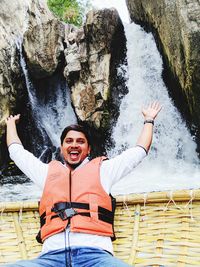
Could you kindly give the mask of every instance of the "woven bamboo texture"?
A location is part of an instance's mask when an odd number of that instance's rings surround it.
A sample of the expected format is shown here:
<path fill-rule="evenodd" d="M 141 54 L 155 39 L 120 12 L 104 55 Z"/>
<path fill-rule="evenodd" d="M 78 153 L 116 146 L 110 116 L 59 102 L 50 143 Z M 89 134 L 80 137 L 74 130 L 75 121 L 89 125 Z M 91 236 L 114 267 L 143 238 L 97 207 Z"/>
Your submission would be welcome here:
<path fill-rule="evenodd" d="M 172 192 L 163 192 L 144 194 L 137 194 L 117 197 L 117 205 L 115 219 L 115 229 L 117 238 L 113 243 L 115 255 L 128 263 L 137 267 L 142 266 L 166 266 L 187 267 L 200 266 L 200 190 L 182 191 Z M 17 203 L 0 203 L 0 264 L 9 263 L 21 259 L 30 259 L 36 257 L 41 250 L 41 246 L 36 242 L 35 237 L 39 228 L 39 219 L 37 203 L 25 202 Z"/>

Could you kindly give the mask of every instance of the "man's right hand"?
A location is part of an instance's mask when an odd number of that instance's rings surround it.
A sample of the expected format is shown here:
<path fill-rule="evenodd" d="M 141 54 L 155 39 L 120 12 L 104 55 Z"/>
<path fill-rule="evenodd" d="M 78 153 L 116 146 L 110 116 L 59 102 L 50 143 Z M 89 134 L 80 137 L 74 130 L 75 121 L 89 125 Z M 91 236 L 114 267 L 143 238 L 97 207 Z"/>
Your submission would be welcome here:
<path fill-rule="evenodd" d="M 7 142 L 7 146 L 11 145 L 13 143 L 17 143 L 21 144 L 21 141 L 17 133 L 16 124 L 19 120 L 20 118 L 20 114 L 16 114 L 18 115 L 10 115 L 7 119 L 6 117 L 5 121 L 7 128 L 7 132 L 6 136 Z"/>
<path fill-rule="evenodd" d="M 5 119 L 5 122 L 7 126 L 8 124 L 9 123 L 14 123 L 12 122 L 17 123 L 18 122 L 20 118 L 20 114 L 16 114 L 18 115 L 11 115 Z"/>

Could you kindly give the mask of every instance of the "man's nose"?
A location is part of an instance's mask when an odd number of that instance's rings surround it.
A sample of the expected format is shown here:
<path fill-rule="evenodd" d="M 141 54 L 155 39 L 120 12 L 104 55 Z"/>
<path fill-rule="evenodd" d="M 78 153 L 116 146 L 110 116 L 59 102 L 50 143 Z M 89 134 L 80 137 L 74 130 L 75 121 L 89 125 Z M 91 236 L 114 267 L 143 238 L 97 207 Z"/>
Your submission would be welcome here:
<path fill-rule="evenodd" d="M 75 139 L 72 144 L 73 147 L 78 147 L 78 144 Z"/>

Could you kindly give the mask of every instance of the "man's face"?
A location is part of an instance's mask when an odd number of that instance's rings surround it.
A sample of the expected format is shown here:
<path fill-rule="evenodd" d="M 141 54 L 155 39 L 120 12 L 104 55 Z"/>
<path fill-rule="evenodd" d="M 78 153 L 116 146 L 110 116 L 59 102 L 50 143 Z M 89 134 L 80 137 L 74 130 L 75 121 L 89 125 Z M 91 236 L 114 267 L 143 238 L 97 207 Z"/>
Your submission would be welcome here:
<path fill-rule="evenodd" d="M 70 130 L 67 134 L 63 141 L 63 143 L 61 146 L 61 152 L 66 162 L 67 163 L 71 165 L 79 164 L 80 163 L 87 157 L 90 152 L 90 147 L 84 133 L 72 130 Z"/>

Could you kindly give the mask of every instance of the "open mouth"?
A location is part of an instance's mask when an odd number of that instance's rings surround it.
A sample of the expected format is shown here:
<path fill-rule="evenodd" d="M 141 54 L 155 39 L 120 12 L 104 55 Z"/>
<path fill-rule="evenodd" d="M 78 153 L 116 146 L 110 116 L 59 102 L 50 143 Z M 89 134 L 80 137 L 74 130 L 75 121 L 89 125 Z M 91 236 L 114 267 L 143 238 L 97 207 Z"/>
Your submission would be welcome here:
<path fill-rule="evenodd" d="M 72 161 L 75 161 L 79 159 L 80 152 L 78 151 L 71 151 L 69 152 L 70 158 Z"/>

